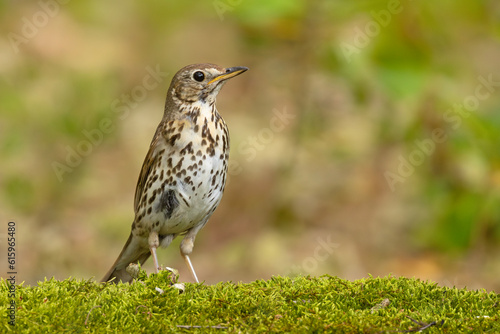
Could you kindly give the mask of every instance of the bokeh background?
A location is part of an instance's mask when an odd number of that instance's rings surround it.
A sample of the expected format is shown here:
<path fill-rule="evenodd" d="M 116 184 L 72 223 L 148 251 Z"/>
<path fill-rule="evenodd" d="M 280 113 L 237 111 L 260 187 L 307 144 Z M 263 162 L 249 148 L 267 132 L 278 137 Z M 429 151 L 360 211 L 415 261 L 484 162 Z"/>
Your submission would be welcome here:
<path fill-rule="evenodd" d="M 198 236 L 192 259 L 201 279 L 210 284 L 222 281 L 249 281 L 278 275 L 329 274 L 349 279 L 393 274 L 432 280 L 443 285 L 500 291 L 500 2 L 494 0 L 462 1 L 308 1 L 304 0 L 128 1 L 40 1 L 0 1 L 0 210 L 2 255 L 6 253 L 7 221 L 17 222 L 17 279 L 31 285 L 46 277 L 100 279 L 116 258 L 128 236 L 133 218 L 133 199 L 137 177 L 155 129 L 162 115 L 164 99 L 172 75 L 189 63 L 210 62 L 225 66 L 248 66 L 251 70 L 227 83 L 218 98 L 218 108 L 229 126 L 231 137 L 231 170 L 223 201 L 207 226 Z M 160 263 L 179 269 L 182 281 L 193 281 L 178 252 L 179 238 L 166 250 L 160 250 Z M 0 260 L 2 275 L 7 271 L 6 254 Z"/>

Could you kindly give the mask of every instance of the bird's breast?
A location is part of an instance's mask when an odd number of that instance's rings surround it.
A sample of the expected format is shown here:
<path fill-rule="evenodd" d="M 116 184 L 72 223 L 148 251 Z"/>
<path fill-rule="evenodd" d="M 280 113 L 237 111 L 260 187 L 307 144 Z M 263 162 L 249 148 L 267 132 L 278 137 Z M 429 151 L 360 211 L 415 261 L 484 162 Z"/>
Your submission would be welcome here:
<path fill-rule="evenodd" d="M 204 224 L 215 210 L 221 200 L 225 185 L 228 165 L 229 141 L 227 126 L 218 114 L 209 113 L 205 114 L 201 113 L 194 119 L 174 121 L 166 124 L 170 131 L 168 136 L 164 136 L 166 148 L 160 153 L 158 177 L 149 189 L 157 189 L 152 205 L 152 209 L 145 215 L 144 219 L 151 221 L 153 226 L 156 226 L 160 234 L 176 234 L 181 233 L 199 224 Z"/>

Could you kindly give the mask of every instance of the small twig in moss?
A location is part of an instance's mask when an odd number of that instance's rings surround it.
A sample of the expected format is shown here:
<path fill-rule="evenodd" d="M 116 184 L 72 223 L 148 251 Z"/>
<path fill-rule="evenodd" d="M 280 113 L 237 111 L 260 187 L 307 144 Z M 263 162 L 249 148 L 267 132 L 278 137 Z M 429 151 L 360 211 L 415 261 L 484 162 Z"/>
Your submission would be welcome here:
<path fill-rule="evenodd" d="M 228 329 L 228 327 L 220 326 L 221 325 L 212 326 L 208 326 L 190 325 L 177 325 L 178 328 L 189 329 L 199 329 L 203 328 L 220 329 Z"/>
<path fill-rule="evenodd" d="M 427 324 L 416 320 L 408 316 L 405 316 L 409 319 L 415 323 L 421 326 L 421 327 L 413 329 L 407 330 L 402 331 L 408 333 L 413 332 L 419 332 L 424 330 L 430 327 L 438 324 L 438 322 L 434 321 L 432 322 Z M 440 325 L 444 324 L 444 320 L 442 320 L 439 324 Z"/>
<path fill-rule="evenodd" d="M 86 319 L 84 323 L 85 326 L 87 326 L 88 320 L 91 313 L 95 308 L 99 308 L 103 306 L 100 305 L 96 305 L 92 307 L 88 313 L 86 317 Z"/>

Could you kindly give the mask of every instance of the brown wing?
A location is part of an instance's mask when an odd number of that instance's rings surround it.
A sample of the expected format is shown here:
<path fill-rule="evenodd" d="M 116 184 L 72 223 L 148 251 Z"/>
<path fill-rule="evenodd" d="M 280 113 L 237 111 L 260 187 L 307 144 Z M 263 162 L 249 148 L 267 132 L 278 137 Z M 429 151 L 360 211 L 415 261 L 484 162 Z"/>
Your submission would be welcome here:
<path fill-rule="evenodd" d="M 171 120 L 166 123 L 163 119 L 156 131 L 143 164 L 136 188 L 134 203 L 135 212 L 139 211 L 138 210 L 141 198 L 149 178 L 154 168 L 159 168 L 158 160 L 162 158 L 163 155 L 170 155 L 179 145 L 175 143 L 181 137 L 179 133 L 187 123 L 189 127 L 189 122 L 181 120 Z"/>
<path fill-rule="evenodd" d="M 158 153 L 158 149 L 160 142 L 164 139 L 161 135 L 160 126 L 159 126 L 151 143 L 149 150 L 143 163 L 137 184 L 136 189 L 134 201 L 134 206 L 135 212 L 137 212 L 139 205 L 140 200 L 149 176 L 155 165 L 157 165 L 157 160 L 161 157 Z"/>

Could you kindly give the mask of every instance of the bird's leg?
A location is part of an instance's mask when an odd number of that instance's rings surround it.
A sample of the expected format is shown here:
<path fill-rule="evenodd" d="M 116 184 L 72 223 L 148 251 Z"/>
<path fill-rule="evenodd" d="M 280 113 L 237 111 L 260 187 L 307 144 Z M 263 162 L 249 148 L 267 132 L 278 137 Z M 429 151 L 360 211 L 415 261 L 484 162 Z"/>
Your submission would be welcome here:
<path fill-rule="evenodd" d="M 189 255 L 183 255 L 184 260 L 186 264 L 190 270 L 193 277 L 197 284 L 199 281 L 196 274 L 193 266 L 192 265 Z"/>
<path fill-rule="evenodd" d="M 192 252 L 194 245 L 195 236 L 199 230 L 204 225 L 197 227 L 196 227 L 190 230 L 186 235 L 181 242 L 180 247 L 180 252 L 194 279 L 198 284 L 199 282 L 193 266 L 189 257 L 189 256 Z"/>
<path fill-rule="evenodd" d="M 159 271 L 158 259 L 157 258 L 156 250 L 159 246 L 159 240 L 158 233 L 154 231 L 151 231 L 149 235 L 148 241 L 151 254 L 152 254 L 154 263 L 155 271 L 157 275 Z"/>

